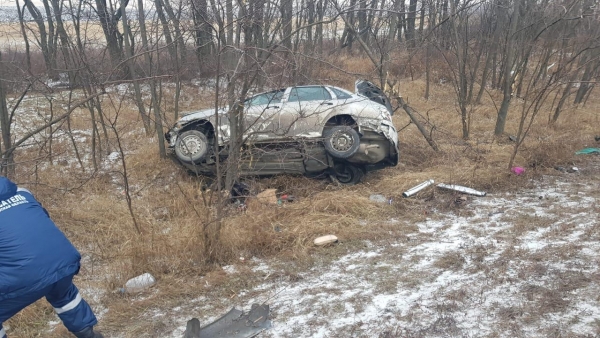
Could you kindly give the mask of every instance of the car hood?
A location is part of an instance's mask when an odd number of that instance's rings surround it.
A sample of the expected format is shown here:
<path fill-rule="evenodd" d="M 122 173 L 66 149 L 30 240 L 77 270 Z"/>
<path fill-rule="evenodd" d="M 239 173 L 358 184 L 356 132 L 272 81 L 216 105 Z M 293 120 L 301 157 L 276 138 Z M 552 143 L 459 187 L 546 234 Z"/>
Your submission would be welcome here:
<path fill-rule="evenodd" d="M 386 107 L 390 114 L 393 115 L 393 111 L 390 100 L 384 93 L 381 89 L 374 84 L 366 80 L 357 80 L 355 83 L 355 93 L 366 97 L 372 101 L 376 102 Z"/>

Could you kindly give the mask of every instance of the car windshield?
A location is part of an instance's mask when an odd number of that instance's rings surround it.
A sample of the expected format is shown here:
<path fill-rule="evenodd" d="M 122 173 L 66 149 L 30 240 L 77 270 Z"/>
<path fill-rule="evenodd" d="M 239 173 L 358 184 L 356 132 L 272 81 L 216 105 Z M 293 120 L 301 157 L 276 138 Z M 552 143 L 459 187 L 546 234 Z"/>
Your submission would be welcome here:
<path fill-rule="evenodd" d="M 260 94 L 246 100 L 244 104 L 248 106 L 265 105 L 275 103 L 280 103 L 284 94 L 285 90 L 281 89 L 282 90 L 278 90 L 266 93 Z"/>
<path fill-rule="evenodd" d="M 288 100 L 289 102 L 310 101 L 321 101 L 330 100 L 331 96 L 325 88 L 321 86 L 312 86 L 308 87 L 296 87 L 291 90 L 290 96 Z"/>

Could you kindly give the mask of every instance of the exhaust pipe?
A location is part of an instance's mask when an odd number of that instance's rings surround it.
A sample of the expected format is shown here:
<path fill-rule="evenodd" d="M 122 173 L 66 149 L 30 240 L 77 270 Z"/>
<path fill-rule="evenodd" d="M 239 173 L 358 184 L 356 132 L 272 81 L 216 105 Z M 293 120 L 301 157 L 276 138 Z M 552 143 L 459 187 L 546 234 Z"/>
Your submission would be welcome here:
<path fill-rule="evenodd" d="M 403 193 L 402 196 L 406 198 L 407 197 L 409 197 L 415 194 L 434 183 L 434 181 L 435 180 L 432 179 L 428 180 L 419 184 L 419 185 L 413 187 Z"/>
<path fill-rule="evenodd" d="M 456 191 L 476 196 L 482 197 L 486 195 L 486 192 L 477 191 L 477 190 L 470 188 L 462 186 L 456 185 L 449 185 L 441 183 L 437 185 L 439 188 Z"/>

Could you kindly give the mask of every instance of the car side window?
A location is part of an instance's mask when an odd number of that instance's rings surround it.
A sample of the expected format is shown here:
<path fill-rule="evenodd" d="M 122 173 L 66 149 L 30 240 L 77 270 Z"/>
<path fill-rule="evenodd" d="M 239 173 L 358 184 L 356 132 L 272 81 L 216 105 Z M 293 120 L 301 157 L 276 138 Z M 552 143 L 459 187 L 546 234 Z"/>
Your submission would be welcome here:
<path fill-rule="evenodd" d="M 352 96 L 349 94 L 337 88 L 333 87 L 329 87 L 334 93 L 336 95 L 337 99 L 350 99 Z"/>
<path fill-rule="evenodd" d="M 276 103 L 281 103 L 282 98 L 285 90 L 277 90 L 271 92 L 258 95 L 248 99 L 245 101 L 245 105 L 248 106 L 264 105 Z"/>
<path fill-rule="evenodd" d="M 292 88 L 288 101 L 289 102 L 312 101 L 320 101 L 331 100 L 331 96 L 325 88 L 321 86 L 312 86 L 310 87 L 296 87 Z"/>

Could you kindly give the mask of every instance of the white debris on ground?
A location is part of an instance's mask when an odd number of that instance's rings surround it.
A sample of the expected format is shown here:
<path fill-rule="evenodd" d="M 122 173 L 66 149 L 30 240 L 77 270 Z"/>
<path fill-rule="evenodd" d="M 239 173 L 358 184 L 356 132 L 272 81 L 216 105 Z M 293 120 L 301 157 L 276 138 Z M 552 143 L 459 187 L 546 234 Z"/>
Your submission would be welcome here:
<path fill-rule="evenodd" d="M 260 337 L 388 337 L 421 336 L 428 337 L 481 336 L 515 336 L 532 337 L 565 336 L 573 337 L 596 336 L 600 335 L 600 272 L 598 268 L 600 257 L 598 198 L 598 184 L 564 183 L 545 177 L 535 189 L 471 199 L 459 212 L 440 213 L 417 225 L 418 230 L 395 242 L 371 243 L 368 250 L 350 253 L 329 264 L 318 264 L 309 271 L 299 273 L 296 278 L 271 281 L 250 291 L 244 290 L 230 307 L 243 305 L 246 311 L 253 302 L 270 304 L 273 327 Z M 172 337 L 181 337 L 187 320 L 194 316 L 211 315 L 199 320 L 206 324 L 228 311 L 227 304 L 221 303 L 222 309 L 205 309 L 200 313 L 189 313 L 187 319 L 180 322 Z M 269 262 L 260 262 L 258 273 L 270 273 L 265 267 Z M 233 268 L 227 267 L 228 273 L 234 273 Z"/>

